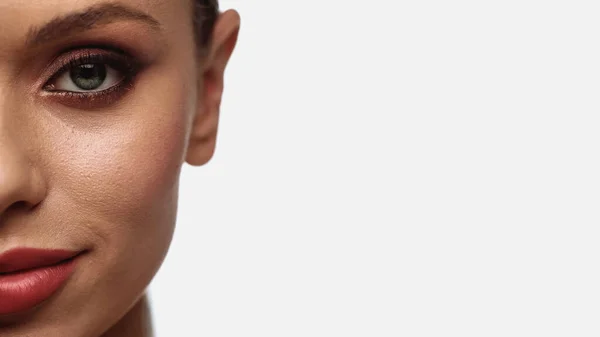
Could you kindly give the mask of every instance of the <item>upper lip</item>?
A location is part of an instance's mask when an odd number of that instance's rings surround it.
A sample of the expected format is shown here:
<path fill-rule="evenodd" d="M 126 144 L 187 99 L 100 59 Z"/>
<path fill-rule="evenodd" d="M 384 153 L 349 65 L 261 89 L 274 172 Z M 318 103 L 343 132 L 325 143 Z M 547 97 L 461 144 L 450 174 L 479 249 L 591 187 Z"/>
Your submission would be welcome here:
<path fill-rule="evenodd" d="M 0 274 L 22 271 L 51 266 L 72 258 L 76 256 L 78 252 L 66 250 L 52 249 L 20 248 L 13 249 L 0 254 Z"/>

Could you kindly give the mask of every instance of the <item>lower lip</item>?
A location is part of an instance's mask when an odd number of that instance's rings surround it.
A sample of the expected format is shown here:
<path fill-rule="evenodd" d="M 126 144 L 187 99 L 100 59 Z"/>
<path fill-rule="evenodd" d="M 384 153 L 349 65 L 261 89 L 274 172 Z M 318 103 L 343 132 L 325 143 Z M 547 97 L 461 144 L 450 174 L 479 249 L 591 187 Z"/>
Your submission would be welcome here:
<path fill-rule="evenodd" d="M 0 275 L 0 315 L 15 314 L 34 308 L 52 296 L 68 279 L 73 272 L 76 262 L 72 259 L 56 265 L 18 272 Z"/>

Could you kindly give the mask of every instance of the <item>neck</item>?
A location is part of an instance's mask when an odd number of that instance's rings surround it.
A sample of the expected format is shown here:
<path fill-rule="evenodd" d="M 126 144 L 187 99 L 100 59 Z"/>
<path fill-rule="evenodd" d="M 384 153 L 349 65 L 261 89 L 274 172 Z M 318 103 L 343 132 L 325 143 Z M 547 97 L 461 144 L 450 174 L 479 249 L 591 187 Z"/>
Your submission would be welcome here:
<path fill-rule="evenodd" d="M 145 293 L 141 299 L 137 302 L 127 314 L 103 335 L 100 337 L 153 337 L 152 323 L 149 303 L 147 295 Z"/>

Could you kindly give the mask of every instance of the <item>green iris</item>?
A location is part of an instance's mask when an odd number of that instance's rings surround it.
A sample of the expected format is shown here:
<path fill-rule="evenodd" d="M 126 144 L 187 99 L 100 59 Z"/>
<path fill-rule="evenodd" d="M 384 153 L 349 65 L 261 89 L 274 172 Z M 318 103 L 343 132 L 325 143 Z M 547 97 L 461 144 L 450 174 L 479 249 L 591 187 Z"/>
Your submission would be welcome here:
<path fill-rule="evenodd" d="M 100 87 L 104 82 L 106 78 L 107 74 L 107 70 L 105 65 L 99 64 L 85 64 L 72 68 L 70 71 L 70 75 L 71 79 L 75 85 L 79 88 L 83 90 L 94 90 Z"/>

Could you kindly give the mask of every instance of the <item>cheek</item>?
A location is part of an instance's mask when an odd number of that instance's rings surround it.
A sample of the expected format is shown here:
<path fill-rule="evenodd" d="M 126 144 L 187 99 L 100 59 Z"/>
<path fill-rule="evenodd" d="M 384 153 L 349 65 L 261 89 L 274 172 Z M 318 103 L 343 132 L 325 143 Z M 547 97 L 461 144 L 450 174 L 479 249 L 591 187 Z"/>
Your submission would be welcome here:
<path fill-rule="evenodd" d="M 94 135 L 86 146 L 78 146 L 75 154 L 79 159 L 72 158 L 73 166 L 81 168 L 88 178 L 87 189 L 80 189 L 80 194 L 86 194 L 87 199 L 111 206 L 110 211 L 116 216 L 126 217 L 138 215 L 143 209 L 147 211 L 158 210 L 150 207 L 169 200 L 163 200 L 170 197 L 178 179 L 185 143 L 185 135 L 182 115 L 181 111 L 163 111 L 169 118 L 152 119 L 148 118 L 140 123 L 124 124 L 101 134 Z"/>
<path fill-rule="evenodd" d="M 102 119 L 92 127 L 77 125 L 68 132 L 55 132 L 54 134 L 70 135 L 54 142 L 57 147 L 50 152 L 57 156 L 48 162 L 52 163 L 52 190 L 77 219 L 70 225 L 83 224 L 116 254 L 129 247 L 152 245 L 159 253 L 165 250 L 174 225 L 177 203 L 178 181 L 186 147 L 190 113 L 189 92 L 184 86 L 163 88 L 161 94 L 149 92 L 126 107 L 119 108 L 118 113 L 89 117 Z"/>
<path fill-rule="evenodd" d="M 76 144 L 72 144 L 70 158 L 67 159 L 72 169 L 78 171 L 86 179 L 69 181 L 74 185 L 70 187 L 73 194 L 95 206 L 103 208 L 104 213 L 110 216 L 117 216 L 124 220 L 141 216 L 150 211 L 159 211 L 155 206 L 169 201 L 177 184 L 185 143 L 185 126 L 183 122 L 183 114 L 179 111 L 162 111 L 169 118 L 147 118 L 139 123 L 125 123 L 104 132 L 82 136 Z"/>
<path fill-rule="evenodd" d="M 80 167 L 87 177 L 86 184 L 73 189 L 97 206 L 103 206 L 101 211 L 107 216 L 118 217 L 121 221 L 136 222 L 146 215 L 157 216 L 159 212 L 173 206 L 175 191 L 177 185 L 185 142 L 183 126 L 177 118 L 147 121 L 142 125 L 124 125 L 109 132 L 93 137 L 93 143 L 86 147 L 78 147 L 74 154 L 80 158 L 72 162 L 75 167 Z"/>

